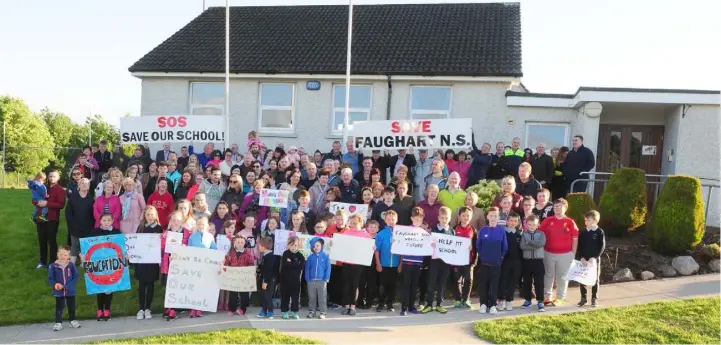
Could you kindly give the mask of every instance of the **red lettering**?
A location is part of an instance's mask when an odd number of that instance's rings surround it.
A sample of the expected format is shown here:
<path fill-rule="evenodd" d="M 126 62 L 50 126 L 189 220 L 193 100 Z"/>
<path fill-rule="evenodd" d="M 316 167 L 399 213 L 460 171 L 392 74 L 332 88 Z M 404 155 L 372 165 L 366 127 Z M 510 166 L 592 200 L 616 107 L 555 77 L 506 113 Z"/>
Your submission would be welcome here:
<path fill-rule="evenodd" d="M 397 133 L 401 132 L 400 123 L 396 121 L 393 121 L 391 125 L 391 132 L 393 133 Z"/>
<path fill-rule="evenodd" d="M 178 123 L 179 127 L 186 127 L 187 125 L 187 118 L 184 116 L 180 116 L 178 119 Z"/>
<path fill-rule="evenodd" d="M 422 126 L 422 132 L 427 133 L 431 132 L 430 125 L 431 125 L 431 121 L 430 120 L 426 120 L 421 122 Z"/>
<path fill-rule="evenodd" d="M 431 132 L 431 120 L 424 120 L 422 121 L 407 121 L 403 122 L 395 121 L 391 123 L 391 132 L 395 134 L 398 133 L 416 133 L 420 132 L 429 133 Z"/>
<path fill-rule="evenodd" d="M 187 125 L 187 117 L 184 116 L 176 117 L 173 116 L 169 117 L 162 116 L 157 119 L 159 129 L 160 128 L 170 127 L 172 128 L 177 126 L 178 127 L 186 127 Z"/>
<path fill-rule="evenodd" d="M 160 117 L 158 117 L 158 127 L 160 128 L 164 128 L 166 125 L 166 117 L 162 116 Z"/>

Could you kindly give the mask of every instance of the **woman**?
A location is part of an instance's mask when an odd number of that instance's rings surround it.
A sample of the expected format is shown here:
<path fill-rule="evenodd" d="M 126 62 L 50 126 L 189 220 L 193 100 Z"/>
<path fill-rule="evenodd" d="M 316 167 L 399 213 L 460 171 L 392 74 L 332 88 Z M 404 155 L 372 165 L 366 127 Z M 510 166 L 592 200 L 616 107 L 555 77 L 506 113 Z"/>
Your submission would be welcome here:
<path fill-rule="evenodd" d="M 148 172 L 142 176 L 142 179 L 141 179 L 144 197 L 147 199 L 155 190 L 155 181 L 157 181 L 158 173 L 158 167 L 157 163 L 153 161 L 148 166 Z"/>
<path fill-rule="evenodd" d="M 516 188 L 515 177 L 508 175 L 501 180 L 501 190 L 492 202 L 492 206 L 496 207 L 501 208 L 500 204 L 502 199 L 502 196 L 506 194 L 512 194 L 512 210 L 520 215 L 522 211 L 522 204 L 521 206 L 522 196 L 515 192 Z"/>
<path fill-rule="evenodd" d="M 546 238 L 546 242 L 544 248 L 544 258 L 543 258 L 545 270 L 544 283 L 544 304 L 547 306 L 555 306 L 558 300 L 565 299 L 568 287 L 567 273 L 574 259 L 574 252 L 578 243 L 579 230 L 575 222 L 565 215 L 569 205 L 565 199 L 559 198 L 554 203 L 554 216 L 546 218 L 541 224 L 539 230 L 545 234 Z M 554 280 L 557 285 L 556 292 L 556 298 L 553 298 L 553 292 Z"/>
<path fill-rule="evenodd" d="M 268 206 L 261 206 L 259 203 L 260 194 L 261 190 L 266 186 L 263 180 L 256 180 L 253 186 L 254 188 L 252 192 L 246 195 L 240 208 L 238 211 L 238 219 L 242 220 L 238 223 L 242 223 L 242 221 L 245 217 L 245 215 L 251 213 L 256 215 L 256 224 L 260 224 L 266 219 L 268 212 Z"/>
<path fill-rule="evenodd" d="M 381 183 L 382 185 L 381 179 L 382 175 L 380 169 L 376 168 L 372 168 L 369 177 L 370 183 L 364 187 L 369 187 L 373 185 L 375 183 Z"/>
<path fill-rule="evenodd" d="M 226 185 L 222 182 L 221 177 L 221 172 L 219 168 L 215 167 L 208 167 L 211 173 L 210 178 L 205 180 L 200 184 L 199 191 L 202 191 L 206 194 L 208 206 L 209 209 L 214 210 L 216 205 L 221 199 L 223 195 L 227 189 Z"/>
<path fill-rule="evenodd" d="M 137 164 L 132 166 L 127 169 L 126 173 L 126 177 L 131 179 L 134 183 L 133 188 L 134 191 L 140 194 L 143 194 L 142 183 L 138 178 L 138 168 Z"/>
<path fill-rule="evenodd" d="M 438 198 L 440 203 L 447 207 L 451 209 L 452 214 L 457 212 L 460 207 L 464 205 L 467 194 L 464 190 L 460 188 L 460 175 L 456 172 L 452 172 L 449 176 L 447 183 L 447 187 L 440 191 Z"/>
<path fill-rule="evenodd" d="M 222 196 L 221 201 L 225 202 L 228 207 L 229 207 L 231 212 L 235 214 L 242 204 L 245 194 L 243 190 L 243 180 L 239 174 L 234 174 L 229 177 L 229 184 L 228 188 Z"/>
<path fill-rule="evenodd" d="M 194 171 L 199 171 L 200 165 L 199 159 L 197 155 L 195 154 L 193 154 L 189 156 L 188 161 L 188 166 L 185 168 L 193 168 L 196 170 Z"/>
<path fill-rule="evenodd" d="M 568 156 L 569 148 L 563 145 L 554 156 L 554 168 L 555 166 L 554 175 L 552 178 L 550 189 L 553 199 L 565 198 L 568 193 L 567 184 L 563 175 L 562 170 L 565 163 L 566 156 Z"/>
<path fill-rule="evenodd" d="M 365 216 L 366 221 L 372 219 L 372 210 L 376 203 L 374 200 L 373 190 L 369 187 L 365 187 L 361 189 L 361 198 L 362 204 L 366 205 L 368 209 L 367 214 L 363 216 Z"/>
<path fill-rule="evenodd" d="M 66 189 L 66 197 L 69 197 L 68 198 L 74 193 L 78 191 L 79 185 L 80 180 L 84 178 L 83 174 L 80 168 L 79 167 L 75 167 L 71 169 L 70 176 L 71 178 Z"/>
<path fill-rule="evenodd" d="M 174 201 L 172 195 L 169 193 L 167 180 L 162 179 L 157 182 L 157 190 L 151 194 L 146 205 L 155 207 L 158 213 L 159 219 L 161 224 L 163 228 L 167 227 L 169 220 L 169 216 L 174 208 Z"/>
<path fill-rule="evenodd" d="M 94 201 L 92 196 L 89 192 L 90 186 L 90 180 L 86 178 L 79 179 L 76 191 L 69 195 L 65 213 L 68 231 L 71 239 L 70 243 L 71 249 L 71 262 L 75 263 L 80 251 L 79 239 L 87 236 L 93 230 L 95 221 L 93 215 L 93 211 Z"/>
<path fill-rule="evenodd" d="M 313 162 L 315 163 L 317 167 L 319 167 L 323 166 L 323 155 L 320 150 L 316 150 L 313 154 Z"/>
<path fill-rule="evenodd" d="M 243 181 L 244 179 L 243 189 L 243 193 L 246 194 L 250 192 L 252 188 L 252 186 L 255 181 L 257 176 L 258 176 L 255 171 L 251 170 L 246 173 L 245 179 L 244 177 Z"/>
<path fill-rule="evenodd" d="M 136 232 L 140 225 L 143 214 L 146 204 L 142 194 L 138 192 L 134 189 L 135 181 L 128 177 L 123 180 L 123 184 L 125 192 L 120 198 L 121 212 L 120 231 L 124 234 L 132 234 Z"/>
<path fill-rule="evenodd" d="M 428 224 L 429 228 L 432 232 L 436 229 L 439 222 L 438 219 L 438 213 L 440 209 L 443 205 L 438 201 L 439 192 L 440 192 L 438 185 L 434 184 L 429 184 L 431 185 L 427 185 L 425 192 L 425 198 L 419 202 L 418 207 L 424 210 L 424 222 Z"/>
<path fill-rule="evenodd" d="M 100 228 L 100 223 L 101 215 L 105 213 L 110 213 L 113 217 L 113 228 L 119 229 L 121 213 L 122 209 L 119 198 L 114 192 L 114 187 L 112 183 L 105 183 L 103 186 L 103 193 L 95 199 L 93 209 L 93 213 L 95 220 L 95 228 Z"/>
<path fill-rule="evenodd" d="M 481 180 L 485 180 L 492 160 L 492 154 L 490 153 L 491 145 L 486 142 L 483 143 L 480 152 L 475 143 L 475 138 L 472 142 L 472 150 L 469 152 L 472 159 L 472 162 L 468 172 L 468 178 L 466 186 L 472 186 L 476 184 Z"/>
<path fill-rule="evenodd" d="M 38 200 L 35 206 L 48 208 L 47 221 L 40 221 L 36 223 L 40 256 L 40 262 L 36 268 L 37 269 L 43 268 L 50 264 L 54 263 L 57 257 L 57 234 L 59 226 L 59 212 L 65 205 L 65 190 L 58 184 L 60 177 L 58 170 L 53 170 L 48 173 L 48 185 L 47 190 L 48 196 L 47 200 Z"/>
<path fill-rule="evenodd" d="M 522 161 L 525 162 L 531 163 L 531 162 L 533 155 L 533 150 L 529 148 L 525 148 L 527 149 L 524 149 L 524 157 Z"/>
<path fill-rule="evenodd" d="M 388 185 L 396 189 L 397 189 L 400 182 L 405 182 L 408 190 L 407 191 L 409 195 L 413 195 L 413 186 L 412 182 L 408 180 L 407 175 L 408 177 L 408 167 L 402 164 L 398 169 L 396 174 Z M 410 218 L 410 212 L 409 215 Z"/>
<path fill-rule="evenodd" d="M 374 182 L 371 186 L 371 191 L 372 189 L 374 203 L 382 202 L 382 194 L 385 187 L 384 187 L 382 183 L 378 182 Z"/>
<path fill-rule="evenodd" d="M 95 194 L 96 198 L 104 192 L 105 188 L 104 189 L 105 184 L 109 184 L 113 186 L 113 194 L 118 195 L 123 194 L 122 181 L 123 177 L 122 172 L 118 169 L 113 167 L 109 169 L 106 175 L 105 181 L 101 182 L 95 189 Z"/>
<path fill-rule="evenodd" d="M 278 186 L 278 189 L 288 191 L 292 201 L 296 203 L 298 202 L 298 196 L 300 191 L 305 189 L 301 183 L 301 172 L 297 169 L 293 169 L 295 170 L 290 171 L 288 176 L 287 181 Z"/>
<path fill-rule="evenodd" d="M 222 160 L 223 155 L 220 150 L 214 150 L 212 153 L 212 159 L 207 162 L 205 166 L 205 170 L 207 171 L 210 167 L 220 168 L 220 164 Z"/>
<path fill-rule="evenodd" d="M 412 223 L 410 218 L 412 209 L 415 207 L 415 202 L 412 197 L 408 195 L 408 182 L 402 180 L 397 184 L 396 193 L 396 197 L 393 203 L 393 207 L 396 211 L 398 215 L 398 225 L 411 225 Z"/>
<path fill-rule="evenodd" d="M 467 192 L 464 206 L 468 207 L 472 210 L 473 214 L 470 223 L 471 227 L 477 232 L 486 224 L 484 211 L 476 206 L 478 202 L 478 195 L 473 192 Z M 452 215 L 451 222 L 450 224 L 455 227 L 458 223 L 458 212 L 454 212 Z"/>
<path fill-rule="evenodd" d="M 460 181 L 460 187 L 465 190 L 468 179 L 468 174 L 470 166 L 470 161 L 466 159 L 468 158 L 464 151 L 460 151 L 457 155 L 458 161 L 455 166 L 454 171 L 459 173 Z"/>
<path fill-rule="evenodd" d="M 265 171 L 265 173 L 271 175 L 271 176 L 275 176 L 275 172 L 277 171 L 278 165 L 278 160 L 274 159 L 270 159 L 268 162 L 268 165 Z"/>
<path fill-rule="evenodd" d="M 192 170 L 185 169 L 182 174 L 180 179 L 179 184 L 176 190 L 175 199 L 176 203 L 184 199 L 191 200 L 194 194 L 198 187 L 195 181 Z M 191 189 L 195 189 L 194 190 L 191 195 Z"/>
<path fill-rule="evenodd" d="M 457 162 L 457 158 L 455 153 L 453 150 L 449 149 L 445 151 L 444 156 L 444 162 L 449 172 L 449 173 L 455 171 L 455 166 Z"/>
<path fill-rule="evenodd" d="M 255 173 L 256 178 L 260 177 L 263 171 L 263 167 L 261 163 L 257 161 L 253 163 L 252 169 Z"/>

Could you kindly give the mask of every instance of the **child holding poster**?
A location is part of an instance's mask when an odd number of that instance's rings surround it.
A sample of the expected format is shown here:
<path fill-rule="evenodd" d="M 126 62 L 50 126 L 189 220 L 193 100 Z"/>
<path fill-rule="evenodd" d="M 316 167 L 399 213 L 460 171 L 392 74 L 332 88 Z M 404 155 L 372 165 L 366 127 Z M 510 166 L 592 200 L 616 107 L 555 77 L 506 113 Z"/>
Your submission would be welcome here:
<path fill-rule="evenodd" d="M 53 331 L 58 331 L 62 330 L 62 315 L 66 303 L 68 308 L 68 315 L 71 327 L 76 328 L 81 327 L 79 323 L 75 318 L 75 306 L 76 284 L 80 275 L 74 263 L 70 262 L 70 246 L 64 245 L 58 248 L 57 254 L 58 260 L 49 266 L 48 271 L 48 282 L 52 289 L 52 293 L 56 300 L 55 315 L 55 323 L 53 327 Z"/>
<path fill-rule="evenodd" d="M 273 304 L 273 296 L 277 280 L 278 270 L 278 265 L 276 256 L 273 253 L 274 240 L 269 237 L 265 237 L 259 240 L 258 245 L 262 254 L 259 266 L 262 294 L 262 301 L 261 310 L 257 316 L 259 318 L 274 319 Z"/>
<path fill-rule="evenodd" d="M 139 320 L 152 319 L 151 308 L 154 295 L 154 286 L 155 282 L 159 277 L 159 272 L 160 266 L 156 263 L 147 263 L 143 264 L 135 264 L 134 276 L 138 281 L 138 296 L 139 310 L 135 318 Z M 144 219 L 136 233 L 145 234 L 158 234 L 162 233 L 162 228 L 157 211 L 154 206 L 147 206 L 144 213 Z"/>
<path fill-rule="evenodd" d="M 409 311 L 414 314 L 420 313 L 415 306 L 415 300 L 421 268 L 423 264 L 424 258 L 423 256 L 415 256 L 405 255 L 401 257 L 402 264 L 399 270 L 402 275 L 401 306 L 400 316 L 407 316 Z M 412 222 L 412 226 L 420 228 L 423 224 L 424 212 L 422 208 L 418 207 L 414 207 L 409 215 Z M 402 183 L 398 186 L 401 187 Z"/>
<path fill-rule="evenodd" d="M 326 299 L 327 289 L 327 284 L 330 279 L 331 271 L 331 264 L 329 256 L 324 250 L 325 241 L 319 237 L 314 237 L 310 243 L 312 252 L 307 259 L 305 265 L 304 273 L 308 288 L 308 304 L 309 312 L 307 317 L 312 318 L 316 317 L 316 311 L 318 318 L 325 319 L 327 310 L 327 303 Z M 323 230 L 325 230 L 325 224 L 323 224 Z M 318 224 L 325 223 L 320 221 Z"/>
<path fill-rule="evenodd" d="M 378 291 L 379 273 L 376 269 L 376 265 L 377 263 L 374 255 L 370 266 L 363 268 L 360 280 L 358 303 L 358 307 L 361 309 L 370 309 L 372 306 Z M 379 229 L 379 223 L 373 220 L 367 221 L 366 230 L 371 239 L 375 240 Z"/>
<path fill-rule="evenodd" d="M 596 282 L 592 288 L 592 307 L 598 307 L 598 294 L 600 267 L 600 257 L 605 248 L 605 232 L 597 225 L 600 219 L 600 215 L 597 211 L 593 210 L 586 213 L 584 216 L 585 229 L 579 233 L 578 242 L 578 248 L 575 255 L 575 259 L 581 261 L 584 265 L 588 262 L 595 262 L 596 266 Z M 587 286 L 580 284 L 581 299 L 577 306 L 582 308 L 587 302 Z"/>
<path fill-rule="evenodd" d="M 380 284 L 383 292 L 379 294 L 379 301 L 376 311 L 381 312 L 385 303 L 386 310 L 390 312 L 394 312 L 393 303 L 395 298 L 398 275 L 401 269 L 399 266 L 400 260 L 400 255 L 392 254 L 391 249 L 393 232 L 397 222 L 397 213 L 392 210 L 387 210 L 384 216 L 386 225 L 376 236 L 376 249 L 374 255 L 376 266 L 376 270 L 380 275 Z"/>
<path fill-rule="evenodd" d="M 336 309 L 339 308 L 343 301 L 343 288 L 342 263 L 337 262 L 331 266 L 331 279 L 328 285 L 328 294 L 329 292 L 328 301 L 332 309 Z M 325 232 L 325 236 L 332 237 L 336 233 L 342 233 L 349 229 L 347 225 L 348 219 L 348 215 L 343 209 L 339 209 L 334 216 L 334 220 L 333 224 L 329 226 Z"/>
<path fill-rule="evenodd" d="M 299 308 L 301 287 L 302 271 L 305 266 L 305 259 L 302 253 L 298 251 L 300 243 L 300 239 L 295 236 L 289 236 L 287 243 L 287 249 L 283 254 L 281 260 L 281 310 L 283 319 L 300 319 L 298 314 Z"/>
<path fill-rule="evenodd" d="M 477 237 L 476 246 L 478 255 L 479 275 L 478 293 L 479 299 L 481 305 L 479 313 L 484 314 L 488 312 L 492 314 L 497 314 L 496 302 L 502 261 L 507 250 L 507 244 L 505 228 L 499 225 L 499 209 L 496 207 L 491 207 L 488 211 L 488 225 L 484 226 L 479 232 Z"/>
<path fill-rule="evenodd" d="M 221 229 L 223 229 L 222 233 L 218 233 L 216 236 L 216 245 L 218 249 L 227 253 L 231 251 L 233 247 L 234 235 L 236 227 L 235 220 L 231 219 L 225 221 Z M 230 291 L 220 290 L 218 304 L 218 310 L 229 310 L 233 311 L 236 309 L 228 309 L 229 303 Z M 250 255 L 252 256 L 252 252 Z"/>
<path fill-rule="evenodd" d="M 501 268 L 501 272 L 498 295 L 497 308 L 500 311 L 507 310 L 512 311 L 512 304 L 521 273 L 521 264 L 522 252 L 520 246 L 522 232 L 520 229 L 520 217 L 516 212 L 511 212 L 508 217 L 505 229 L 506 233 L 507 248 Z"/>
<path fill-rule="evenodd" d="M 343 295 L 342 293 L 344 312 L 343 310 L 342 315 L 348 315 L 352 316 L 356 315 L 356 309 L 357 293 L 359 286 L 360 280 L 364 266 L 355 264 L 344 263 L 342 271 L 343 289 Z M 350 217 L 350 227 L 341 234 L 345 235 L 364 238 L 370 238 L 370 236 L 364 228 L 363 230 L 363 218 L 360 214 L 356 214 Z"/>
<path fill-rule="evenodd" d="M 103 213 L 100 217 L 100 226 L 92 230 L 88 237 L 106 236 L 111 235 L 121 234 L 120 230 L 113 226 L 114 222 L 113 215 L 109 213 Z M 111 293 L 100 293 L 96 295 L 97 303 L 96 321 L 107 321 L 110 319 L 111 311 L 111 306 L 113 294 Z M 80 257 L 83 262 L 85 259 L 81 253 Z"/>
<path fill-rule="evenodd" d="M 442 305 L 444 298 L 445 289 L 450 271 L 450 266 L 438 257 L 437 259 L 431 259 L 429 265 L 427 284 L 427 295 L 420 298 L 426 298 L 426 305 L 420 312 L 424 314 L 434 311 L 433 305 L 434 297 L 436 301 L 436 311 L 442 314 L 448 313 Z M 448 235 L 455 235 L 455 231 L 451 228 L 449 224 L 451 216 L 451 209 L 443 205 L 438 211 L 438 222 L 435 228 L 431 229 L 431 233 L 438 233 Z"/>
<path fill-rule="evenodd" d="M 473 282 L 473 275 L 475 264 L 473 248 L 469 252 L 469 264 L 462 266 L 453 266 L 451 270 L 453 279 L 453 294 L 455 301 L 454 308 L 464 308 L 471 309 L 470 297 L 470 293 Z M 455 236 L 468 238 L 472 240 L 475 236 L 476 232 L 471 223 L 475 213 L 474 209 L 467 206 L 459 207 L 458 214 L 458 224 L 455 229 Z M 475 193 L 470 193 L 467 195 L 475 195 Z"/>
<path fill-rule="evenodd" d="M 245 238 L 246 238 L 246 246 L 252 253 L 256 263 L 260 260 L 260 253 L 259 248 L 257 244 L 255 225 L 255 215 L 251 213 L 244 215 L 243 221 L 243 228 L 237 233 Z"/>
<path fill-rule="evenodd" d="M 232 239 L 233 246 L 228 252 L 225 258 L 224 265 L 230 267 L 247 267 L 255 265 L 255 259 L 250 250 L 246 246 L 246 238 L 239 234 Z M 232 317 L 236 312 L 239 316 L 245 314 L 250 303 L 250 292 L 221 291 L 221 295 L 223 292 L 228 298 L 228 310 L 227 314 Z"/>
<path fill-rule="evenodd" d="M 171 213 L 169 220 L 169 224 L 167 229 L 165 229 L 161 237 L 161 250 L 163 254 L 161 262 L 161 280 L 164 286 L 166 284 L 170 260 L 170 253 L 166 253 L 166 241 L 168 232 L 179 233 L 183 233 L 181 245 L 187 245 L 191 234 L 191 230 L 184 228 L 182 224 L 184 215 L 182 211 L 178 210 Z M 166 308 L 162 316 L 168 320 L 176 319 L 176 313 L 174 309 Z"/>
<path fill-rule="evenodd" d="M 189 236 L 187 247 L 193 247 L 209 249 L 217 249 L 214 236 L 209 233 L 209 221 L 206 216 L 202 216 L 196 220 L 196 228 L 194 233 Z M 198 310 L 190 310 L 189 315 L 190 318 L 198 317 L 202 317 L 203 315 L 202 311 Z"/>

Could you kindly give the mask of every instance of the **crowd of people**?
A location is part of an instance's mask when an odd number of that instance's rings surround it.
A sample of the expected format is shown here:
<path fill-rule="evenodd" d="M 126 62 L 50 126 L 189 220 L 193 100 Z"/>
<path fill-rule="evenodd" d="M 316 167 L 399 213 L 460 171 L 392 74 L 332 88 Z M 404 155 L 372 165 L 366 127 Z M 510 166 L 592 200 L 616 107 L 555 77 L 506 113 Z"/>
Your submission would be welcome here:
<path fill-rule="evenodd" d="M 254 132 L 250 132 L 244 154 L 236 143 L 222 152 L 209 143 L 198 153 L 193 145 L 181 147 L 179 155 L 167 143 L 152 159 L 147 145 L 139 145 L 132 156 L 126 156 L 117 146 L 112 154 L 103 140 L 95 147 L 85 147 L 70 172 L 70 181 L 65 189 L 58 184 L 60 173 L 56 170 L 38 174 L 31 184 L 34 221 L 37 227 L 40 257 L 37 269 L 48 267 L 48 277 L 56 300 L 56 330 L 62 329 L 62 312 L 67 304 L 72 327 L 79 326 L 74 316 L 74 297 L 81 238 L 111 234 L 158 233 L 164 238 L 169 231 L 183 233 L 183 245 L 216 249 L 215 236 L 224 233 L 232 244 L 224 263 L 228 266 L 258 266 L 263 306 L 257 317 L 274 318 L 273 297 L 280 293 L 282 318 L 298 319 L 300 291 L 306 291 L 309 298 L 309 317 L 325 318 L 328 308 L 341 308 L 344 315 L 356 315 L 356 308 L 393 311 L 397 285 L 401 286 L 401 315 L 412 313 L 447 312 L 442 304 L 449 276 L 453 283 L 454 308 L 471 308 L 470 293 L 475 274 L 482 313 L 511 310 L 516 288 L 521 287 L 522 309 L 531 307 L 535 298 L 539 312 L 565 299 L 568 282 L 565 276 L 573 260 L 598 260 L 603 249 L 603 232 L 597 226 L 599 213 L 589 212 L 582 232 L 565 213 L 568 206 L 564 199 L 572 182 L 594 167 L 594 157 L 579 135 L 573 138 L 573 147 L 552 148 L 550 157 L 542 143 L 535 150 L 520 148 L 520 139 L 514 138 L 510 146 L 498 143 L 493 154 L 489 142 L 477 147 L 474 139 L 470 152 L 432 151 L 421 149 L 400 150 L 394 155 L 374 149 L 369 156 L 355 150 L 349 139 L 344 153 L 338 140 L 329 152 L 308 152 L 301 146 L 266 148 Z M 431 257 L 400 256 L 390 253 L 394 226 L 407 224 L 434 232 L 471 238 L 470 265 L 452 266 Z M 336 233 L 374 239 L 376 248 L 371 267 L 330 262 L 323 249 Z M 138 281 L 139 303 L 138 319 L 150 319 L 155 281 L 166 282 L 170 257 L 163 250 L 162 264 L 134 264 L 134 277 Z M 281 229 L 314 236 L 311 255 L 306 258 L 298 252 L 299 238 L 290 236 L 287 250 L 281 258 L 273 255 L 275 231 Z M 477 208 L 478 196 L 464 189 L 483 180 L 500 180 L 501 192 L 488 210 Z M 250 302 L 249 293 L 221 292 L 218 308 L 232 315 L 245 313 Z M 260 192 L 265 188 L 289 191 L 288 208 L 273 208 L 260 204 Z M 367 215 L 328 212 L 332 202 L 368 205 Z M 109 320 L 113 294 L 98 294 L 97 320 Z M 59 216 L 63 207 L 68 227 L 67 245 L 57 248 Z M 175 319 L 178 311 L 166 307 L 163 317 Z M 597 305 L 597 285 L 592 288 L 592 306 Z M 189 310 L 189 317 L 202 317 L 200 310 Z M 579 307 L 587 303 L 584 286 Z M 585 185 L 579 181 L 575 186 L 585 191 Z"/>

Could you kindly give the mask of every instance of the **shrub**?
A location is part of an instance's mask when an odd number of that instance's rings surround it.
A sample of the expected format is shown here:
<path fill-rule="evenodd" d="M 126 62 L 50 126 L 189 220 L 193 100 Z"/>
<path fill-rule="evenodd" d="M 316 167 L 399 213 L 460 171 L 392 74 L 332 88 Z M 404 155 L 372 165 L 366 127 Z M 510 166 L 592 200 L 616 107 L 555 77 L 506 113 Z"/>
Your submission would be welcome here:
<path fill-rule="evenodd" d="M 471 186 L 467 187 L 466 192 L 471 192 L 475 193 L 478 197 L 478 202 L 476 206 L 483 210 L 486 210 L 491 207 L 493 201 L 496 196 L 501 190 L 500 186 L 494 181 L 481 180 L 478 184 Z"/>
<path fill-rule="evenodd" d="M 584 214 L 589 211 L 596 210 L 596 205 L 593 199 L 590 194 L 583 192 L 578 193 L 569 193 L 566 198 L 569 206 L 566 215 L 567 216 L 575 221 L 580 230 L 584 227 Z M 603 219 L 603 214 L 600 218 Z"/>
<path fill-rule="evenodd" d="M 698 178 L 690 176 L 671 176 L 664 183 L 655 204 L 648 230 L 649 241 L 652 249 L 662 254 L 673 255 L 693 250 L 701 241 L 705 232 L 704 215 L 704 203 L 702 199 L 701 184 Z"/>
<path fill-rule="evenodd" d="M 620 236 L 627 232 L 633 231 L 645 223 L 647 211 L 647 192 L 645 174 L 644 170 L 633 168 L 621 168 L 613 174 L 603 192 L 599 205 L 599 211 L 601 214 L 601 226 L 607 234 L 615 236 Z"/>
<path fill-rule="evenodd" d="M 707 245 L 703 245 L 700 249 L 700 255 L 705 259 L 709 261 L 713 259 L 717 259 L 720 257 L 721 253 L 721 248 L 718 244 L 714 243 L 713 244 Z"/>

